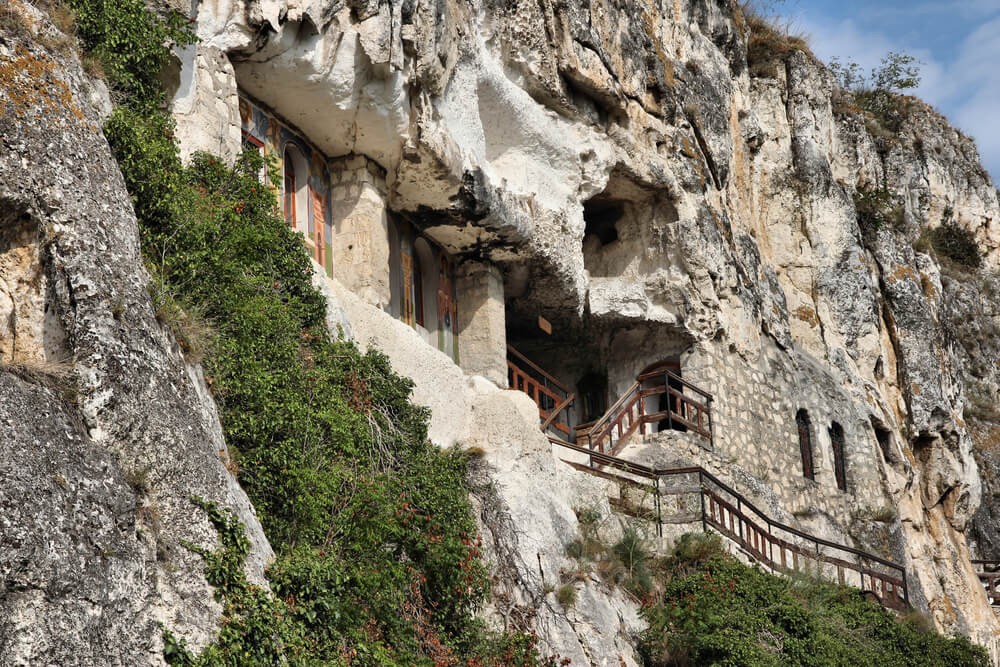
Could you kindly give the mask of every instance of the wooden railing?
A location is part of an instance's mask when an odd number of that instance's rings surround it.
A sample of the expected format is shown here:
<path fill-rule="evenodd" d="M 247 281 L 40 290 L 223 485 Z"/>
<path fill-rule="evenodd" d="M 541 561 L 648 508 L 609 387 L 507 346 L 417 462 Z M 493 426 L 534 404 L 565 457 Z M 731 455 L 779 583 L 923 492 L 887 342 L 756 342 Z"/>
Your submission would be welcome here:
<path fill-rule="evenodd" d="M 568 388 L 514 348 L 508 344 L 507 348 L 508 354 L 507 362 L 509 387 L 526 393 L 538 406 L 542 431 L 553 429 L 571 438 L 569 410 L 575 400 L 575 394 Z"/>
<path fill-rule="evenodd" d="M 886 607 L 903 610 L 909 606 L 905 569 L 900 565 L 872 554 L 816 537 L 772 519 L 740 494 L 699 466 L 656 469 L 549 436 L 554 445 L 587 456 L 590 464 L 568 461 L 570 465 L 618 484 L 622 494 L 638 490 L 646 501 L 638 505 L 623 498 L 613 499 L 612 504 L 617 510 L 655 522 L 659 536 L 665 523 L 701 523 L 703 531 L 713 530 L 739 546 L 749 557 L 776 573 L 807 572 L 870 592 Z M 694 496 L 694 502 L 678 503 L 684 508 L 673 513 L 664 509 L 665 498 Z"/>
<path fill-rule="evenodd" d="M 588 435 L 588 445 L 592 450 L 613 455 L 619 453 L 635 430 L 645 435 L 647 424 L 666 422 L 668 429 L 678 426 L 702 436 L 711 450 L 714 443 L 711 407 L 712 395 L 669 371 L 660 370 L 638 376 L 636 381 L 625 393 L 590 429 Z M 667 410 L 652 409 L 652 398 L 667 395 Z M 662 383 L 651 384 L 652 380 L 662 379 Z"/>
<path fill-rule="evenodd" d="M 976 569 L 978 577 L 984 588 L 990 604 L 995 607 L 1000 607 L 1000 560 L 971 560 L 972 563 Z"/>

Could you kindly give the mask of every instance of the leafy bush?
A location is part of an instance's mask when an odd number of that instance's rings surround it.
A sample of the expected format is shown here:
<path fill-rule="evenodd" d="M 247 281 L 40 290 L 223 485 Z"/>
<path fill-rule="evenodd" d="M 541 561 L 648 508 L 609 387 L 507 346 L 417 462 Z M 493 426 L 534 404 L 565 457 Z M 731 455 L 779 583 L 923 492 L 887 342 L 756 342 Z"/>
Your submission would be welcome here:
<path fill-rule="evenodd" d="M 858 224 L 865 244 L 872 245 L 880 229 L 898 227 L 903 221 L 903 207 L 895 202 L 891 193 L 886 188 L 859 188 L 854 195 L 854 201 Z"/>
<path fill-rule="evenodd" d="M 683 539 L 671 558 L 677 575 L 668 581 L 661 600 L 643 611 L 649 627 L 641 637 L 641 650 L 649 666 L 722 665 L 745 667 L 788 665 L 828 666 L 849 664 L 910 667 L 939 665 L 984 666 L 990 664 L 986 652 L 963 639 L 949 639 L 928 630 L 921 620 L 900 620 L 855 589 L 816 581 L 797 581 L 771 576 L 716 552 L 717 544 L 697 538 Z"/>
<path fill-rule="evenodd" d="M 841 62 L 839 58 L 833 58 L 828 65 L 842 89 L 853 94 L 855 102 L 877 122 L 878 127 L 873 128 L 873 134 L 880 135 L 879 129 L 893 133 L 898 132 L 902 122 L 908 112 L 908 102 L 898 94 L 902 91 L 913 89 L 920 85 L 920 63 L 912 55 L 896 52 L 890 52 L 882 58 L 880 65 L 871 69 L 867 76 L 858 63 L 851 61 Z"/>
<path fill-rule="evenodd" d="M 944 212 L 940 225 L 928 231 L 928 237 L 931 245 L 938 254 L 964 267 L 974 269 L 979 267 L 981 263 L 981 256 L 973 233 L 954 222 L 952 209 L 948 207 Z"/>
<path fill-rule="evenodd" d="M 311 283 L 312 270 L 301 240 L 278 216 L 273 192 L 257 180 L 262 158 L 249 152 L 232 169 L 211 156 L 198 155 L 188 169 L 181 165 L 158 74 L 170 57 L 169 46 L 191 41 L 182 19 L 172 16 L 164 22 L 147 12 L 141 0 L 73 0 L 82 40 L 98 57 L 116 93 L 117 107 L 104 129 L 125 178 L 140 225 L 143 249 L 165 320 L 195 312 L 214 326 L 213 344 L 205 349 L 204 365 L 221 412 L 227 443 L 238 464 L 240 481 L 253 502 L 277 557 L 268 574 L 272 594 L 247 583 L 241 567 L 249 547 L 238 520 L 213 506 L 201 503 L 220 533 L 223 549 L 205 553 L 206 575 L 224 602 L 226 619 L 217 641 L 196 657 L 166 631 L 165 658 L 174 665 L 286 664 L 524 665 L 541 663 L 531 635 L 515 631 L 500 635 L 486 631 L 472 616 L 490 589 L 468 497 L 465 454 L 440 450 L 427 441 L 427 412 L 408 402 L 413 383 L 393 373 L 385 356 L 377 351 L 361 353 L 353 343 L 331 339 L 325 327 L 326 302 Z"/>
<path fill-rule="evenodd" d="M 624 572 L 624 582 L 626 589 L 641 598 L 651 592 L 653 585 L 651 574 L 648 566 L 651 556 L 648 546 L 634 528 L 627 528 L 622 537 L 612 548 L 613 553 L 621 564 Z"/>

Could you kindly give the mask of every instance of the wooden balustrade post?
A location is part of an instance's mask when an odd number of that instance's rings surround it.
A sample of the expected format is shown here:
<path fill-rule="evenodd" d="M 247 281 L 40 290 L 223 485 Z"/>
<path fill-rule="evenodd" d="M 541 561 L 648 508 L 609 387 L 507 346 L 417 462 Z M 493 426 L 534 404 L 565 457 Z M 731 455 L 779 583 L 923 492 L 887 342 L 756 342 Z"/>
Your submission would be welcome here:
<path fill-rule="evenodd" d="M 698 482 L 701 511 L 702 527 L 703 533 L 708 533 L 707 517 L 705 511 L 705 490 L 701 470 L 698 470 Z M 710 499 L 710 507 L 712 510 L 714 519 L 714 503 L 712 499 Z"/>
<path fill-rule="evenodd" d="M 643 438 L 646 432 L 645 425 L 645 398 L 639 389 L 638 410 L 639 426 L 640 434 Z"/>
<path fill-rule="evenodd" d="M 662 537 L 663 533 L 661 507 L 660 484 L 660 478 L 658 475 L 654 480 L 655 504 L 657 523 L 657 536 Z"/>

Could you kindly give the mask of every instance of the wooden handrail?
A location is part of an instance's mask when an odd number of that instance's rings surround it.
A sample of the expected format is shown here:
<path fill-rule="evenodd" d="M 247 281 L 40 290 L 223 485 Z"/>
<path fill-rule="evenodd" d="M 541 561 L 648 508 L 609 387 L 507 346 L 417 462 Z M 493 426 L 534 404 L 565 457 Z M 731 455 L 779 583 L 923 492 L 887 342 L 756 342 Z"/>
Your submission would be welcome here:
<path fill-rule="evenodd" d="M 686 380 L 682 377 L 666 369 L 659 369 L 661 370 L 652 371 L 641 374 L 637 379 L 640 383 L 644 381 L 655 377 L 664 376 L 668 377 L 676 382 L 700 395 L 710 402 L 714 400 L 712 394 L 706 391 Z"/>
<path fill-rule="evenodd" d="M 600 476 L 607 478 L 619 477 L 623 481 L 635 484 L 630 478 L 617 476 L 595 467 L 612 468 L 628 474 L 652 480 L 657 491 L 657 530 L 662 531 L 662 518 L 659 514 L 659 480 L 664 477 L 698 474 L 698 492 L 701 497 L 701 518 L 704 530 L 710 525 L 728 539 L 737 543 L 758 560 L 777 570 L 786 566 L 785 551 L 838 567 L 838 575 L 845 568 L 858 573 L 863 591 L 867 577 L 874 593 L 879 594 L 874 582 L 881 582 L 880 601 L 887 606 L 898 608 L 898 600 L 909 603 L 905 568 L 894 562 L 864 551 L 814 536 L 771 518 L 742 495 L 700 466 L 665 468 L 654 468 L 549 436 L 549 440 L 553 444 L 589 457 L 591 469 L 600 470 Z M 790 534 L 812 545 L 815 551 L 806 551 L 803 547 L 773 534 L 775 529 Z M 857 557 L 857 563 L 820 552 L 820 546 Z M 864 563 L 877 564 L 895 572 L 897 576 L 873 570 Z M 733 501 L 725 500 L 712 486 L 731 497 Z M 994 584 L 1000 577 L 998 573 L 987 575 Z M 779 550 L 780 562 L 774 558 L 774 548 Z M 758 521 L 747 515 L 746 510 L 758 516 Z M 729 516 L 730 526 L 720 519 Z M 733 526 L 734 522 L 739 524 L 739 533 Z M 762 547 L 766 543 L 768 552 L 764 553 Z M 716 507 L 720 508 L 720 513 L 714 514 Z M 706 498 L 710 512 L 706 512 Z M 891 587 L 891 598 L 886 594 Z"/>
<path fill-rule="evenodd" d="M 568 409 L 575 401 L 576 395 L 508 344 L 508 351 L 529 366 L 540 375 L 541 379 L 528 373 L 508 357 L 507 364 L 511 389 L 523 391 L 533 400 L 538 408 L 542 432 L 553 428 L 569 437 L 572 432 L 569 418 Z M 559 416 L 566 412 L 566 418 L 559 422 Z"/>
<path fill-rule="evenodd" d="M 605 423 L 612 419 L 613 416 L 640 386 L 638 380 L 624 392 L 616 401 L 597 421 L 593 422 L 590 431 L 592 433 L 599 430 L 604 427 Z"/>
<path fill-rule="evenodd" d="M 570 393 L 563 401 L 553 408 L 548 418 L 542 422 L 540 427 L 543 432 L 547 430 L 562 411 L 569 407 L 574 401 L 576 397 L 575 394 Z"/>
<path fill-rule="evenodd" d="M 592 449 L 604 451 L 606 440 L 612 440 L 616 427 L 619 435 L 618 441 L 612 445 L 612 450 L 620 448 L 628 437 L 638 428 L 645 434 L 645 425 L 665 420 L 681 425 L 708 439 L 710 450 L 714 444 L 711 408 L 712 395 L 666 370 L 641 374 L 638 378 L 588 431 L 588 443 Z M 648 412 L 645 403 L 646 398 L 663 394 L 671 396 L 677 409 L 669 408 L 665 411 Z M 669 385 L 672 379 L 704 398 L 704 403 Z M 655 387 L 643 388 L 641 383 L 655 378 L 663 378 L 663 384 Z M 623 426 L 621 421 L 628 417 L 628 426 Z M 632 414 L 638 401 L 638 414 Z"/>
<path fill-rule="evenodd" d="M 977 566 L 977 577 L 984 588 L 989 602 L 994 607 L 1000 607 L 1000 560 L 982 559 L 970 560 L 974 566 Z"/>
<path fill-rule="evenodd" d="M 508 343 L 507 348 L 508 354 L 515 356 L 528 367 L 537 373 L 543 378 L 562 391 L 563 395 L 571 393 L 570 389 L 554 377 L 545 371 Z"/>

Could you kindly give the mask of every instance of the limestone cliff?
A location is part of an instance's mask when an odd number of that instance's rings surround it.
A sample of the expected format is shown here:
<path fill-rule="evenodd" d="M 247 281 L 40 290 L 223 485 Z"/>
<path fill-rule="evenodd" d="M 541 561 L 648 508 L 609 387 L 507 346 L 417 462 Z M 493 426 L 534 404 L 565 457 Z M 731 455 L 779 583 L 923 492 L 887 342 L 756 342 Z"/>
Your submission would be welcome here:
<path fill-rule="evenodd" d="M 577 608 L 563 611 L 550 591 L 578 527 L 573 510 L 590 506 L 611 513 L 598 483 L 556 462 L 537 426 L 535 406 L 523 395 L 506 391 L 505 341 L 521 344 L 554 375 L 576 381 L 597 370 L 612 401 L 650 364 L 675 357 L 686 377 L 714 393 L 715 450 L 668 443 L 807 530 L 890 556 L 907 566 L 912 602 L 946 632 L 967 634 L 997 655 L 998 624 L 973 571 L 965 534 L 984 494 L 963 409 L 971 376 L 981 404 L 997 399 L 996 312 L 988 294 L 1000 261 L 997 192 L 980 165 L 973 143 L 916 100 L 891 133 L 881 132 L 836 91 L 832 75 L 806 52 L 748 49 L 748 25 L 738 7 L 728 2 L 558 2 L 302 0 L 215 0 L 195 4 L 199 44 L 180 54 L 174 108 L 183 151 L 208 150 L 232 158 L 241 147 L 240 93 L 277 113 L 326 156 L 332 179 L 334 255 L 353 268 L 317 278 L 352 336 L 379 345 L 416 384 L 415 400 L 432 407 L 431 439 L 484 450 L 481 509 L 499 583 L 492 619 L 535 624 L 545 648 L 584 664 L 637 664 L 629 642 L 639 625 L 634 602 L 594 581 L 583 582 Z M 211 544 L 212 532 L 187 499 L 198 494 L 238 509 L 255 537 L 256 571 L 269 552 L 244 497 L 227 472 L 215 412 L 203 384 L 155 321 L 124 188 L 98 129 L 103 97 L 70 57 L 55 56 L 28 39 L 0 33 L 0 71 L 17 83 L 39 66 L 72 104 L 38 103 L 16 114 L 0 88 L 0 184 L 3 372 L 2 521 L 0 654 L 7 662 L 69 662 L 82 654 L 112 664 L 156 663 L 159 620 L 198 643 L 210 637 L 218 613 L 194 555 L 172 547 L 182 539 Z M 389 217 L 407 221 L 459 262 L 458 366 L 391 315 L 391 269 L 354 269 L 393 257 L 384 238 Z M 938 261 L 921 237 L 944 222 L 974 233 L 984 266 L 968 277 Z M 815 480 L 802 475 L 796 414 L 805 409 L 816 426 Z M 835 423 L 846 442 L 846 493 L 835 471 L 830 438 Z M 858 202 L 885 190 L 885 218 L 874 225 Z M 997 540 L 985 505 L 976 524 L 983 556 Z M 75 378 L 80 396 L 69 400 L 52 380 L 56 361 L 62 377 Z M 538 317 L 551 324 L 552 334 L 539 335 Z"/>
<path fill-rule="evenodd" d="M 611 397 L 618 395 L 644 366 L 674 353 L 688 376 L 716 395 L 716 459 L 750 472 L 779 498 L 784 510 L 812 531 L 890 553 L 909 567 L 916 602 L 942 630 L 969 634 L 992 648 L 999 627 L 970 566 L 965 531 L 981 500 L 981 484 L 962 410 L 968 361 L 948 323 L 965 311 L 958 286 L 919 238 L 944 222 L 973 232 L 983 257 L 982 275 L 998 268 L 997 192 L 979 163 L 974 144 L 915 99 L 888 133 L 850 104 L 825 68 L 804 50 L 750 48 L 746 18 L 728 2 L 451 3 L 287 2 L 279 0 L 201 4 L 196 15 L 201 43 L 186 56 L 175 106 L 186 149 L 237 150 L 240 122 L 231 102 L 238 88 L 279 112 L 329 156 L 363 154 L 385 170 L 384 211 L 411 221 L 455 256 L 493 264 L 502 274 L 507 336 L 533 348 L 555 375 L 580 377 L 582 349 L 604 366 Z M 846 436 L 848 493 L 837 490 L 826 429 L 819 427 L 815 482 L 801 475 L 794 415 L 804 408 L 816 424 L 838 424 Z M 856 203 L 875 190 L 886 192 L 886 224 L 870 224 Z M 976 390 L 996 393 L 994 347 L 986 344 L 975 356 L 991 378 Z M 551 338 L 541 344 L 524 334 L 537 314 L 556 324 Z M 484 363 L 463 357 L 462 367 L 503 380 L 503 365 Z"/>
<path fill-rule="evenodd" d="M 119 170 L 99 127 L 110 106 L 106 89 L 86 76 L 74 55 L 49 45 L 54 31 L 44 14 L 18 2 L 24 32 L 0 30 L 0 458 L 0 662 L 5 665 L 163 665 L 161 633 L 168 626 L 202 646 L 217 635 L 221 608 L 204 577 L 204 561 L 181 543 L 212 549 L 219 540 L 205 513 L 190 502 L 196 495 L 234 510 L 246 524 L 253 547 L 247 574 L 260 583 L 271 552 L 244 492 L 226 468 L 227 452 L 215 408 L 199 371 L 186 363 L 176 343 L 158 322 L 139 251 L 138 229 Z"/>

